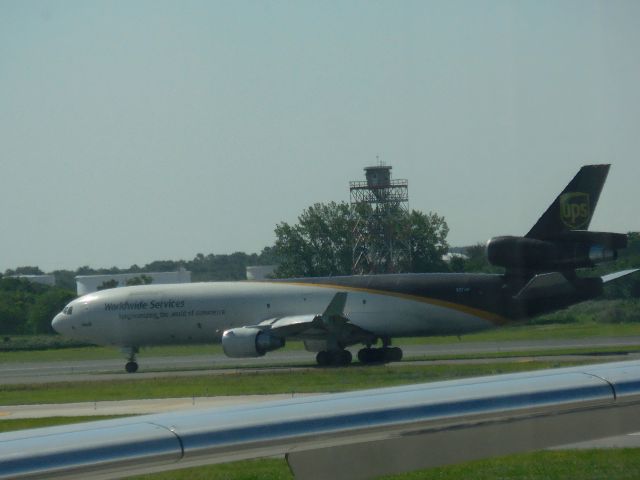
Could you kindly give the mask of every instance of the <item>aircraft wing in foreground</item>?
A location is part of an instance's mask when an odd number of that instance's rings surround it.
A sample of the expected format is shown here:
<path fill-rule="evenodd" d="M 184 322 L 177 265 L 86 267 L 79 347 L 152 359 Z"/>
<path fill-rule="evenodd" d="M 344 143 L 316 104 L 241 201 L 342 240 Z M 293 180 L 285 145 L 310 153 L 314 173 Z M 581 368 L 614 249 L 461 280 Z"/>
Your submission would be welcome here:
<path fill-rule="evenodd" d="M 0 478 L 116 478 L 127 475 L 284 454 L 297 479 L 351 479 L 364 478 L 504 454 L 538 449 L 640 431 L 640 360 L 512 374 L 481 377 L 301 398 L 253 405 L 151 415 L 0 434 Z"/>

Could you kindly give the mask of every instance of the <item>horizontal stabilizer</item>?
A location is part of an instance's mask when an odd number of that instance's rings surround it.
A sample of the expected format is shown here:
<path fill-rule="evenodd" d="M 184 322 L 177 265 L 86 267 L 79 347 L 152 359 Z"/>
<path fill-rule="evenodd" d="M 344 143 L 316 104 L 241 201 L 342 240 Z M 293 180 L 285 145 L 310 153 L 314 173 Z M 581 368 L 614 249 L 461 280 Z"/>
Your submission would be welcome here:
<path fill-rule="evenodd" d="M 610 282 L 618 279 L 633 273 L 640 271 L 640 269 L 627 269 L 629 270 L 625 270 L 612 273 L 601 277 L 604 284 L 605 283 Z"/>
<path fill-rule="evenodd" d="M 597 245 L 606 248 L 617 250 L 626 248 L 628 244 L 628 238 L 627 234 L 607 232 L 598 232 L 583 230 L 571 230 L 573 231 L 562 232 L 556 235 L 550 235 L 547 240 L 578 244 L 582 244 Z"/>
<path fill-rule="evenodd" d="M 575 292 L 575 288 L 562 273 L 555 272 L 541 274 L 535 275 L 518 293 L 514 298 L 517 300 L 528 300 L 544 296 L 548 296 L 551 292 L 554 296 L 557 295 L 570 294 Z"/>

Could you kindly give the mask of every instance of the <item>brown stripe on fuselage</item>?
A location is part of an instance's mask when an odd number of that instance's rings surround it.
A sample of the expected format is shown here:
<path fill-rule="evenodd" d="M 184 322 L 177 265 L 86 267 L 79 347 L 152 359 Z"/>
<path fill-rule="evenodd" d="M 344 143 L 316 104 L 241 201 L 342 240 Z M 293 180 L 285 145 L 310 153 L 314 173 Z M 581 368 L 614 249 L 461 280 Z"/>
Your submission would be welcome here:
<path fill-rule="evenodd" d="M 508 319 L 502 316 L 489 312 L 464 305 L 424 296 L 414 295 L 391 291 L 327 283 L 305 282 L 298 281 L 292 282 L 284 280 L 285 281 L 278 281 L 279 284 L 283 284 L 295 286 L 316 287 L 327 288 L 351 292 L 359 292 L 380 295 L 384 295 L 424 303 L 454 310 L 481 318 L 499 326 L 508 323 Z"/>

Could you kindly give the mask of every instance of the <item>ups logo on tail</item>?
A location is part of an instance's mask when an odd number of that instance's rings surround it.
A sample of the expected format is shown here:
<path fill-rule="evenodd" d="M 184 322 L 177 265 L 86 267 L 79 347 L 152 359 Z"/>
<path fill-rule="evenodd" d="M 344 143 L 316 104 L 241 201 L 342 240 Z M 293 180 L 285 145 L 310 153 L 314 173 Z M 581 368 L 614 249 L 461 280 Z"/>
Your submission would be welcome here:
<path fill-rule="evenodd" d="M 560 217 L 563 223 L 570 229 L 578 229 L 588 224 L 591 215 L 589 201 L 589 196 L 587 193 L 575 192 L 561 194 L 559 201 Z"/>

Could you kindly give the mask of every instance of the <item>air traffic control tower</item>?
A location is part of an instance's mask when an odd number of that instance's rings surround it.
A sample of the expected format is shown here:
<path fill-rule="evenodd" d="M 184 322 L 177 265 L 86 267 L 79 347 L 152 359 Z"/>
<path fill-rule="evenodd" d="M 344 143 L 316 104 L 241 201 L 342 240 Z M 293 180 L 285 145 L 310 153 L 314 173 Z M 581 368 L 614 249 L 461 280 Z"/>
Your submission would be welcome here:
<path fill-rule="evenodd" d="M 407 224 L 403 220 L 409 212 L 408 195 L 408 183 L 407 179 L 391 180 L 392 166 L 381 164 L 364 168 L 366 181 L 350 181 L 350 202 L 354 217 L 353 236 L 354 241 L 352 270 L 354 274 L 390 273 L 398 271 L 398 267 L 403 260 L 410 264 L 410 251 L 407 234 L 403 230 Z"/>

